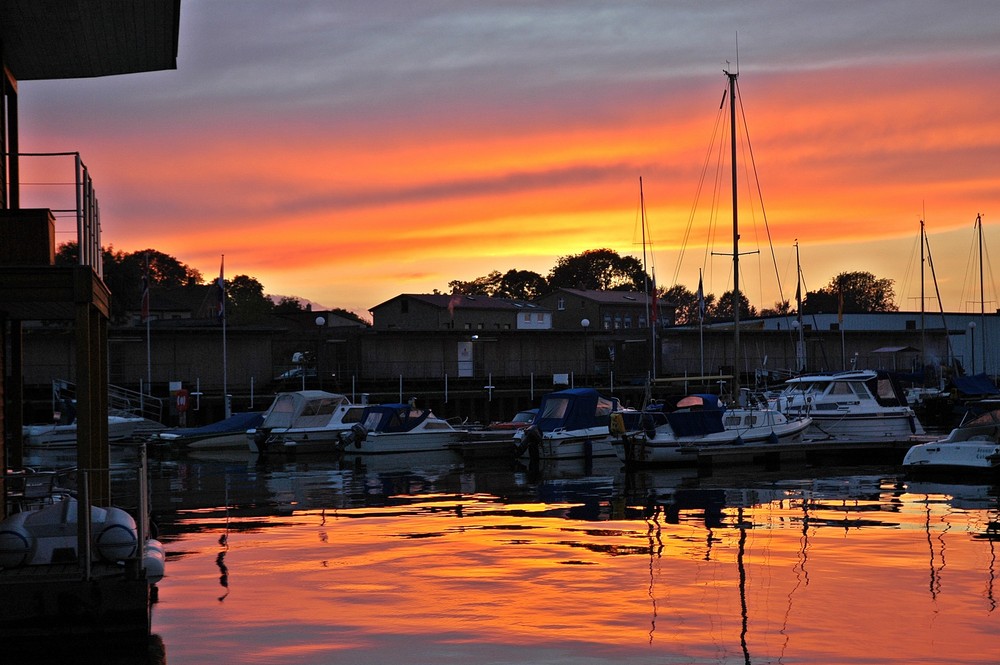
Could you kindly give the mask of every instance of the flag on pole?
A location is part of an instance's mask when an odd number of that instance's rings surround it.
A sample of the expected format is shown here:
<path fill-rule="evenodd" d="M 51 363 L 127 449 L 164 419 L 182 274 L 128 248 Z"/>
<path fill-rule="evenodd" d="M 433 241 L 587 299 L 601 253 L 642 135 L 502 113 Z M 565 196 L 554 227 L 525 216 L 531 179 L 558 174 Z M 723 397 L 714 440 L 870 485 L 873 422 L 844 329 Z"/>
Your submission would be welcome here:
<path fill-rule="evenodd" d="M 147 254 L 142 279 L 141 306 L 141 322 L 145 323 L 150 320 L 150 301 L 149 268 L 149 259 Z"/>
<path fill-rule="evenodd" d="M 703 322 L 706 314 L 706 307 L 703 288 L 703 284 L 701 272 L 699 270 L 699 280 L 697 292 L 697 296 L 699 317 L 699 321 Z"/>
<path fill-rule="evenodd" d="M 224 254 L 220 266 L 220 273 L 217 282 L 218 292 L 217 315 L 220 321 L 225 319 L 225 305 L 226 298 L 224 278 Z"/>

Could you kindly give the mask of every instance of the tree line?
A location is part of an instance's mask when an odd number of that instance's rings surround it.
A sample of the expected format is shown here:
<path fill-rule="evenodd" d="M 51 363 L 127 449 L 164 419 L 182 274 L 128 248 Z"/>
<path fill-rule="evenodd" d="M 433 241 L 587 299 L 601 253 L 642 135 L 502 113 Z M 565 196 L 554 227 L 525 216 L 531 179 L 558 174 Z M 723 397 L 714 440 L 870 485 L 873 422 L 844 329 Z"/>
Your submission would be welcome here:
<path fill-rule="evenodd" d="M 504 273 L 496 271 L 469 281 L 453 280 L 448 283 L 448 294 L 475 295 L 525 300 L 532 300 L 560 288 L 571 288 L 587 290 L 616 290 L 653 292 L 653 281 L 637 258 L 621 255 L 609 249 L 596 249 L 559 258 L 546 277 L 534 271 L 511 269 Z M 857 271 L 839 273 L 826 286 L 815 291 L 807 291 L 802 298 L 802 315 L 826 312 L 857 313 L 897 311 L 892 279 L 877 277 L 870 272 Z M 731 289 L 718 297 L 710 293 L 700 293 L 680 284 L 664 288 L 656 287 L 657 296 L 676 306 L 676 324 L 681 325 L 703 322 L 728 321 L 734 318 L 734 294 Z M 739 295 L 740 318 L 747 319 L 762 316 L 798 314 L 795 304 L 785 300 L 758 311 L 741 291 Z"/>
<path fill-rule="evenodd" d="M 546 276 L 527 270 L 494 271 L 469 281 L 455 280 L 449 281 L 447 294 L 476 295 L 530 301 L 560 288 L 653 292 L 653 281 L 638 259 L 605 248 L 559 257 Z M 201 272 L 172 256 L 153 249 L 124 252 L 102 247 L 105 282 L 111 291 L 111 318 L 114 323 L 126 323 L 129 313 L 139 311 L 141 307 L 143 276 L 147 277 L 151 289 L 203 288 L 208 284 Z M 842 272 L 821 289 L 806 292 L 802 299 L 802 315 L 826 312 L 859 313 L 898 311 L 891 279 L 877 277 L 869 272 Z M 306 311 L 306 307 L 298 298 L 285 296 L 276 302 L 265 293 L 263 285 L 252 276 L 240 274 L 225 280 L 228 319 L 236 324 L 257 322 L 269 315 Z M 711 293 L 699 293 L 677 283 L 667 288 L 656 287 L 656 295 L 676 307 L 675 321 L 678 325 L 733 320 L 734 293 L 730 290 L 718 297 Z M 793 315 L 797 313 L 794 303 L 785 300 L 758 311 L 741 291 L 739 295 L 740 318 L 746 319 L 772 315 Z M 78 247 L 74 241 L 59 246 L 56 253 L 56 265 L 72 265 L 78 262 Z M 346 318 L 364 321 L 352 312 L 337 307 L 333 312 Z"/>
<path fill-rule="evenodd" d="M 105 283 L 111 292 L 111 322 L 118 324 L 126 323 L 130 314 L 141 310 L 144 279 L 148 280 L 150 290 L 191 289 L 205 290 L 215 279 L 207 282 L 201 272 L 172 256 L 153 249 L 147 249 L 130 252 L 117 251 L 111 246 L 101 249 Z M 274 314 L 285 314 L 306 311 L 306 306 L 299 298 L 284 296 L 276 302 L 265 293 L 263 285 L 252 276 L 240 274 L 225 280 L 227 320 L 235 324 L 254 323 Z M 55 265 L 74 265 L 78 263 L 79 252 L 77 242 L 68 242 L 57 247 Z M 340 316 L 358 321 L 364 321 L 352 312 L 337 308 L 330 311 Z"/>

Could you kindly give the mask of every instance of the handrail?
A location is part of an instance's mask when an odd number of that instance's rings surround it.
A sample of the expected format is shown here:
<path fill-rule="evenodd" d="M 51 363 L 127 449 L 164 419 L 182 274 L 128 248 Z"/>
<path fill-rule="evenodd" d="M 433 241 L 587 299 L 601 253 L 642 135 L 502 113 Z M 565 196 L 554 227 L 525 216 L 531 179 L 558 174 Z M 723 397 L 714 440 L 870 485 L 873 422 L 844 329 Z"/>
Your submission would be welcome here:
<path fill-rule="evenodd" d="M 47 206 L 34 206 L 47 208 L 53 213 L 74 213 L 76 224 L 76 231 L 79 254 L 78 264 L 91 267 L 100 278 L 104 278 L 99 204 L 95 192 L 93 182 L 88 168 L 82 160 L 80 152 L 68 152 L 31 153 L 23 152 L 16 153 L 18 157 L 73 157 L 73 183 L 54 183 L 63 186 L 73 185 L 73 197 L 75 208 L 54 208 Z M 27 183 L 21 182 L 20 185 L 43 183 Z"/>

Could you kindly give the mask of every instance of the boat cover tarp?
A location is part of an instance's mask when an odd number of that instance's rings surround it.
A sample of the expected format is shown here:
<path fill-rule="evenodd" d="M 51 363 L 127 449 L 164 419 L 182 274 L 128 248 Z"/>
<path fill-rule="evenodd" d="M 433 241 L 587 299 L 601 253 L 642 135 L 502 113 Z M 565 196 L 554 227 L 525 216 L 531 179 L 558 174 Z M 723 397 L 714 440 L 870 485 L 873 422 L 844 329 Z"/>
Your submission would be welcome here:
<path fill-rule="evenodd" d="M 678 403 L 687 405 L 696 404 L 667 414 L 668 423 L 676 436 L 681 437 L 696 436 L 720 432 L 724 431 L 723 415 L 725 410 L 716 396 L 708 394 L 697 394 L 685 398 Z M 700 400 L 695 400 L 691 398 L 700 398 Z"/>
<path fill-rule="evenodd" d="M 600 395 L 597 390 L 590 388 L 574 388 L 547 394 L 542 398 L 538 414 L 532 423 L 542 432 L 550 432 L 558 429 L 579 430 L 594 427 L 607 427 L 610 423 L 610 414 L 618 409 L 617 400 Z"/>
<path fill-rule="evenodd" d="M 973 395 L 977 396 L 986 395 L 999 395 L 1000 391 L 987 374 L 977 374 L 970 376 L 959 376 L 953 377 L 952 381 L 956 389 L 964 395 Z"/>
<path fill-rule="evenodd" d="M 182 437 L 195 437 L 220 433 L 244 431 L 258 427 L 263 421 L 263 412 L 258 411 L 235 414 L 229 418 L 202 427 L 190 428 L 176 428 L 165 430 L 161 433 L 168 433 Z"/>

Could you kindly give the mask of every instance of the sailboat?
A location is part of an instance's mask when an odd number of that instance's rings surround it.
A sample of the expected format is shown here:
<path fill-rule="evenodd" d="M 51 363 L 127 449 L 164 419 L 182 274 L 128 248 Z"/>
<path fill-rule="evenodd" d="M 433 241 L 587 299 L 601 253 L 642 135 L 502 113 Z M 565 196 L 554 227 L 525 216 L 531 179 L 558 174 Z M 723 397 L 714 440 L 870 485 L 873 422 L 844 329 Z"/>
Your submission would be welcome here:
<path fill-rule="evenodd" d="M 697 462 L 697 455 L 700 448 L 730 445 L 773 445 L 801 441 L 803 433 L 813 422 L 808 414 L 791 418 L 776 410 L 764 399 L 754 399 L 752 393 L 740 390 L 740 319 L 738 193 L 737 187 L 736 82 L 738 74 L 727 71 L 731 131 L 734 306 L 734 370 L 732 380 L 732 393 L 742 404 L 728 409 L 717 396 L 706 394 L 689 395 L 678 402 L 676 409 L 668 413 L 648 404 L 639 415 L 625 422 L 625 414 L 613 414 L 612 431 L 618 433 L 612 444 L 619 459 L 627 465 L 689 464 Z"/>

